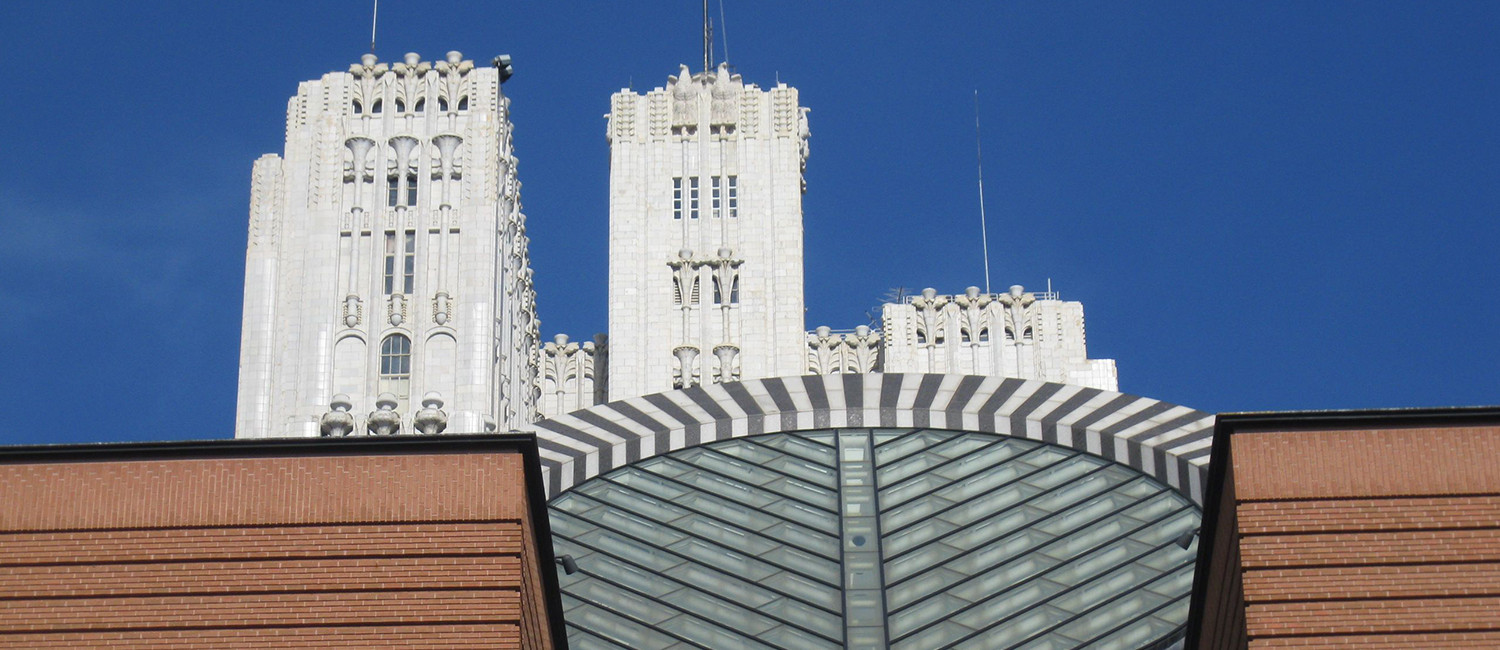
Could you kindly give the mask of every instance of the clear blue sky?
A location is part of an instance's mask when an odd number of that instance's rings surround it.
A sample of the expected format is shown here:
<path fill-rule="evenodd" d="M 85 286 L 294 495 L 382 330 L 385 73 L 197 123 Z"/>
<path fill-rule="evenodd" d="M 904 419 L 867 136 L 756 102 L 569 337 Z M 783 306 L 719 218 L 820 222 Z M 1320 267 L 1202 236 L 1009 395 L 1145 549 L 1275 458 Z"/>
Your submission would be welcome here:
<path fill-rule="evenodd" d="M 1122 390 L 1211 411 L 1500 404 L 1500 254 L 1500 3 L 1488 2 L 979 2 L 845 3 L 725 0 L 728 57 L 745 79 L 767 87 L 779 79 L 799 88 L 813 131 L 805 200 L 808 326 L 853 327 L 892 286 L 955 292 L 982 281 L 974 162 L 973 93 L 980 92 L 993 284 L 1055 287 L 1086 306 L 1090 356 L 1118 359 Z M 4 352 L 0 443 L 223 437 L 232 432 L 250 165 L 258 155 L 283 149 L 285 103 L 300 81 L 349 66 L 368 48 L 369 2 L 21 2 L 8 4 L 0 30 L 11 70 L 0 110 L 0 336 Z M 382 1 L 379 55 L 389 62 L 412 50 L 431 60 L 454 48 L 479 62 L 509 52 L 518 72 L 508 83 L 545 338 L 561 330 L 579 339 L 605 328 L 608 158 L 602 118 L 613 90 L 660 86 L 679 64 L 701 61 L 698 2 L 497 2 Z"/>

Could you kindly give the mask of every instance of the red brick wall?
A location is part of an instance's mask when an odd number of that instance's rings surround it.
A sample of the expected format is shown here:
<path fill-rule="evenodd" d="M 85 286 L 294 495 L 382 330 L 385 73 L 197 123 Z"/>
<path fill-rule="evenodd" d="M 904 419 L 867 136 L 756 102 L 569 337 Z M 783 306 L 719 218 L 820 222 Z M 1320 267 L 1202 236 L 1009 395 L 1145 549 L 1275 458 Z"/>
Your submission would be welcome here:
<path fill-rule="evenodd" d="M 1247 630 L 1251 648 L 1375 648 L 1500 647 L 1500 427 L 1457 427 L 1371 430 L 1240 433 L 1230 436 Z"/>
<path fill-rule="evenodd" d="M 526 542 L 527 504 L 521 455 L 508 453 L 171 460 L 0 465 L 0 599 L 0 648 L 108 648 L 376 648 L 380 647 L 521 648 L 521 628 L 544 607 L 539 595 L 522 593 L 523 573 L 536 571 L 537 561 Z"/>

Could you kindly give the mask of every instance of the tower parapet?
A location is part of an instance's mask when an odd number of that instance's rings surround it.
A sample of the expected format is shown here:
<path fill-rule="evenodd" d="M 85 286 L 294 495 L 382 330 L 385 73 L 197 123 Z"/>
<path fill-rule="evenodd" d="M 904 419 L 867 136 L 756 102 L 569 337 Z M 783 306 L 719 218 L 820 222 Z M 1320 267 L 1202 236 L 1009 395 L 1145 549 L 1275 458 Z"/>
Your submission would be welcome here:
<path fill-rule="evenodd" d="M 697 384 L 803 374 L 807 362 L 803 317 L 802 191 L 808 144 L 807 109 L 800 107 L 796 90 L 781 83 L 768 91 L 747 83 L 722 64 L 714 71 L 692 74 L 685 65 L 666 85 L 641 94 L 625 89 L 612 96 L 606 136 L 611 144 L 609 295 L 609 398 L 619 399 Z"/>
<path fill-rule="evenodd" d="M 433 392 L 446 407 L 448 432 L 478 432 L 497 425 L 514 429 L 535 419 L 537 322 L 507 99 L 501 91 L 502 72 L 449 52 L 441 61 L 425 61 L 413 53 L 390 65 L 368 54 L 347 70 L 302 83 L 288 104 L 285 154 L 261 157 L 254 168 L 236 437 L 317 436 L 333 395 L 347 395 L 348 413 L 392 412 L 404 419 L 403 431 L 413 431 L 418 396 Z M 376 409 L 381 393 L 391 393 L 395 406 Z"/>

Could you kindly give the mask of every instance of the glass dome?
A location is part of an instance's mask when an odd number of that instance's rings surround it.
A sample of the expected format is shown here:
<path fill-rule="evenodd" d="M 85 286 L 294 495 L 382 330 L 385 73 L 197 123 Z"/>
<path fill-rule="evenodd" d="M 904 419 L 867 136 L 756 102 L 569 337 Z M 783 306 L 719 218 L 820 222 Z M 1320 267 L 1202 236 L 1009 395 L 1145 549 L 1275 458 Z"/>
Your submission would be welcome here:
<path fill-rule="evenodd" d="M 862 428 L 779 433 L 723 440 L 655 456 L 590 479 L 554 499 L 550 505 L 555 551 L 575 558 L 579 572 L 560 576 L 570 647 L 577 648 L 1057 648 L 1143 648 L 1171 639 L 1185 625 L 1195 554 L 1178 546 L 1175 539 L 1199 526 L 1200 510 L 1181 493 L 1136 470 L 1081 451 L 1021 438 L 964 431 Z"/>

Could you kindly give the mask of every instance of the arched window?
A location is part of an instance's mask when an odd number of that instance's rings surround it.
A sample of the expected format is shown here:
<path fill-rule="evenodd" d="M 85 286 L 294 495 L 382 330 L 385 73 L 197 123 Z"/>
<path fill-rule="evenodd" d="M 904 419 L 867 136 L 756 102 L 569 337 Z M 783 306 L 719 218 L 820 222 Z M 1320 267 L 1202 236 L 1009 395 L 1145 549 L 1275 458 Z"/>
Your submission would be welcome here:
<path fill-rule="evenodd" d="M 966 343 L 971 342 L 971 337 L 970 330 L 966 327 L 960 329 L 961 337 L 961 342 Z"/>
<path fill-rule="evenodd" d="M 916 342 L 919 344 L 923 344 L 927 343 L 927 335 L 925 330 L 918 328 L 916 331 Z"/>
<path fill-rule="evenodd" d="M 457 111 L 467 111 L 469 107 L 469 102 L 467 96 L 461 96 L 458 103 Z"/>
<path fill-rule="evenodd" d="M 381 114 L 383 110 L 383 100 L 377 98 L 373 103 L 371 107 L 371 114 Z"/>
<path fill-rule="evenodd" d="M 740 301 L 740 287 L 738 274 L 732 280 L 729 303 L 734 304 L 738 304 Z"/>
<path fill-rule="evenodd" d="M 411 341 L 407 336 L 400 334 L 392 334 L 384 339 L 381 344 L 379 391 L 394 393 L 400 401 L 407 399 L 410 391 L 411 361 Z"/>
<path fill-rule="evenodd" d="M 720 279 L 717 277 L 712 277 L 713 289 L 713 302 L 716 304 L 724 304 L 723 296 Z"/>
<path fill-rule="evenodd" d="M 446 98 L 442 97 L 438 97 L 438 107 L 439 111 L 443 112 L 447 112 L 449 109 L 449 104 Z"/>
<path fill-rule="evenodd" d="M 425 98 L 419 98 L 416 102 L 414 108 L 414 112 L 421 113 L 425 111 Z"/>
<path fill-rule="evenodd" d="M 352 102 L 352 112 L 355 114 L 363 114 L 363 105 L 358 101 L 356 100 Z"/>
<path fill-rule="evenodd" d="M 979 341 L 984 342 L 989 341 L 989 329 L 986 327 L 980 329 L 979 336 Z"/>
<path fill-rule="evenodd" d="M 395 106 L 398 113 L 405 113 L 406 107 L 404 100 L 397 98 L 395 101 Z"/>

